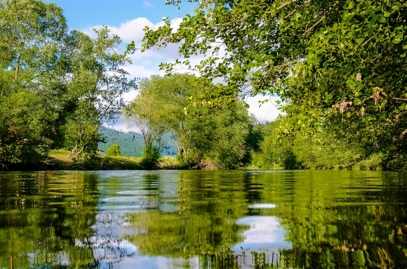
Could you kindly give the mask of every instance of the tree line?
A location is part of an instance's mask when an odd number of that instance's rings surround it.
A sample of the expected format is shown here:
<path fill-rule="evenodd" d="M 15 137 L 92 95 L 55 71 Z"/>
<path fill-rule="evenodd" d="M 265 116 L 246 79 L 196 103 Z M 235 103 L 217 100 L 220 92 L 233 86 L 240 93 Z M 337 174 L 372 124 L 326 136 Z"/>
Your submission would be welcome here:
<path fill-rule="evenodd" d="M 164 17 L 164 24 L 156 30 L 147 29 L 141 49 L 145 50 L 155 46 L 162 47 L 170 43 L 180 43 L 179 53 L 183 57 L 176 61 L 162 64 L 161 68 L 170 73 L 176 65 L 181 64 L 195 70 L 208 79 L 222 78 L 225 82 L 216 95 L 220 101 L 244 92 L 274 94 L 281 97 L 284 115 L 278 122 L 276 142 L 287 152 L 297 151 L 296 158 L 304 160 L 306 166 L 330 166 L 334 163 L 349 167 L 365 160 L 377 163 L 384 169 L 405 169 L 407 140 L 407 109 L 406 72 L 407 40 L 406 35 L 407 3 L 396 0 L 383 1 L 369 0 L 313 0 L 309 1 L 295 0 L 207 0 L 203 1 L 191 0 L 198 3 L 194 14 L 185 16 L 178 29 L 173 29 L 169 19 Z M 197 65 L 191 65 L 190 56 L 203 53 L 207 57 Z M 334 162 L 326 156 L 326 163 L 317 162 L 324 154 L 335 155 L 340 154 L 343 158 Z M 207 95 L 194 97 L 198 100 L 209 100 L 215 96 Z M 178 5 L 183 1 L 177 0 L 167 3 Z M 219 51 L 226 51 L 226 55 L 220 55 Z"/>
<path fill-rule="evenodd" d="M 177 140 L 179 160 L 191 167 L 198 167 L 210 160 L 226 168 L 236 168 L 252 164 L 256 167 L 317 168 L 404 169 L 407 156 L 406 152 L 407 114 L 406 67 L 407 43 L 405 38 L 407 13 L 407 4 L 399 1 L 352 0 L 312 1 L 286 0 L 208 0 L 198 2 L 194 15 L 186 15 L 178 29 L 173 29 L 167 17 L 157 30 L 146 29 L 142 47 L 143 51 L 155 46 L 161 47 L 171 43 L 180 43 L 179 52 L 183 59 L 159 65 L 171 75 L 164 77 L 154 76 L 136 83 L 124 69 L 135 46 L 133 42 L 124 50 L 119 37 L 112 35 L 106 27 L 95 30 L 95 39 L 79 31 L 69 31 L 61 9 L 55 4 L 24 0 L 1 1 L 0 9 L 0 164 L 35 164 L 42 161 L 53 148 L 67 148 L 74 161 L 85 161 L 97 158 L 98 143 L 104 140 L 99 131 L 101 124 L 114 120 L 122 113 L 141 130 L 145 144 L 144 159 L 147 166 L 152 166 L 159 156 L 162 134 L 169 133 Z M 281 99 L 280 109 L 284 112 L 273 124 L 255 124 L 240 96 L 247 94 L 278 95 Z M 173 67 L 179 63 L 199 72 L 200 76 L 173 74 Z M 126 105 L 121 94 L 139 87 L 139 94 L 135 100 Z M 198 65 L 192 65 L 189 58 L 197 53 L 207 55 Z M 225 83 L 214 84 L 214 79 L 220 79 Z M 171 1 L 176 5 L 182 1 Z"/>
<path fill-rule="evenodd" d="M 222 106 L 218 106 L 209 101 L 195 102 L 193 97 L 215 91 L 217 86 L 207 79 L 188 74 L 174 74 L 165 77 L 155 76 L 142 80 L 139 84 L 139 95 L 123 109 L 126 120 L 133 123 L 140 131 L 144 138 L 145 146 L 143 156 L 147 166 L 154 166 L 159 156 L 158 152 L 162 144 L 162 137 L 164 133 L 171 133 L 173 139 L 177 141 L 177 159 L 187 167 L 201 168 L 210 161 L 228 169 L 241 167 L 250 163 L 250 151 L 253 146 L 251 128 L 255 123 L 255 119 L 249 115 L 246 104 L 237 97 Z"/>
<path fill-rule="evenodd" d="M 144 148 L 143 168 L 153 168 L 162 150 L 163 135 L 169 132 L 178 143 L 178 153 L 180 162 L 190 167 L 200 167 L 205 160 L 210 159 L 226 168 L 237 168 L 248 162 L 249 147 L 247 141 L 254 120 L 248 114 L 245 104 L 236 97 L 223 107 L 213 106 L 210 102 L 195 102 L 191 97 L 219 90 L 210 80 L 189 75 L 173 75 L 169 77 L 154 76 L 139 82 L 129 76 L 124 67 L 131 62 L 128 56 L 135 50 L 131 43 L 126 51 L 118 36 L 111 34 L 107 26 L 95 30 L 95 39 L 77 30 L 69 31 L 61 8 L 51 3 L 45 3 L 39 0 L 11 0 L 0 3 L 0 122 L 0 164 L 4 167 L 16 165 L 27 165 L 39 166 L 49 154 L 50 150 L 64 148 L 69 150 L 71 159 L 75 162 L 91 162 L 98 158 L 98 144 L 106 142 L 106 138 L 100 132 L 102 124 L 112 122 L 123 113 L 127 119 L 138 127 L 144 138 Z M 139 88 L 139 96 L 127 106 L 123 98 L 123 93 Z"/>

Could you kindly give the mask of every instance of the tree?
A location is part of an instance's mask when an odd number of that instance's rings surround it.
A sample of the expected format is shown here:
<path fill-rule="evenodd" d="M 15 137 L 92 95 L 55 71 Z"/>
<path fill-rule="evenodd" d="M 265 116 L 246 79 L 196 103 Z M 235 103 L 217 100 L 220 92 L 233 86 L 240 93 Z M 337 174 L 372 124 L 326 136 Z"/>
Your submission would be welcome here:
<path fill-rule="evenodd" d="M 145 138 L 146 145 L 149 144 L 159 146 L 161 137 L 164 132 L 171 132 L 174 139 L 178 140 L 178 153 L 182 154 L 186 150 L 182 143 L 182 137 L 186 131 L 184 126 L 187 116 L 184 109 L 189 105 L 189 97 L 200 94 L 209 83 L 208 81 L 194 77 L 196 76 L 185 74 L 175 74 L 167 77 L 153 76 L 149 79 L 142 80 L 139 85 L 139 94 L 135 100 L 125 109 L 125 114 L 130 123 L 134 123 L 138 127 Z"/>
<path fill-rule="evenodd" d="M 181 43 L 179 51 L 184 58 L 173 63 L 165 63 L 161 67 L 169 72 L 175 64 L 182 63 L 201 72 L 207 78 L 221 78 L 225 80 L 225 85 L 219 85 L 224 91 L 219 91 L 219 95 L 230 96 L 248 86 L 251 94 L 262 93 L 278 93 L 288 106 L 295 106 L 290 110 L 305 117 L 298 124 L 312 127 L 316 121 L 335 126 L 336 136 L 344 136 L 349 141 L 357 141 L 364 149 L 367 156 L 376 153 L 383 153 L 382 165 L 389 169 L 403 168 L 406 159 L 407 107 L 404 87 L 407 77 L 404 72 L 398 72 L 406 68 L 407 44 L 404 23 L 407 18 L 406 12 L 407 4 L 396 0 L 384 1 L 367 0 L 363 1 L 343 0 L 319 1 L 277 0 L 273 1 L 237 0 L 207 0 L 200 1 L 194 15 L 187 15 L 177 30 L 172 29 L 169 20 L 165 18 L 164 25 L 155 31 L 146 28 L 143 51 L 155 45 L 162 47 L 169 43 Z M 197 65 L 192 66 L 188 58 L 199 53 L 205 54 L 206 58 Z M 226 54 L 220 58 L 217 53 L 222 49 L 226 49 Z"/>
<path fill-rule="evenodd" d="M 140 92 L 136 99 L 126 106 L 123 110 L 126 120 L 137 127 L 140 131 L 143 137 L 144 143 L 142 166 L 149 170 L 154 167 L 158 161 L 159 156 L 159 149 L 161 146 L 161 138 L 168 127 L 162 117 L 169 112 L 163 110 L 164 103 L 160 99 L 156 99 L 155 95 L 148 91 L 148 80 L 146 79 L 139 83 Z"/>
<path fill-rule="evenodd" d="M 37 163 L 46 155 L 48 150 L 60 137 L 57 130 L 63 123 L 62 118 L 64 114 L 65 105 L 63 101 L 66 95 L 66 88 L 64 84 L 65 67 L 64 58 L 59 49 L 67 30 L 65 19 L 60 8 L 53 4 L 39 1 L 13 0 L 0 3 L 0 119 L 1 123 L 0 130 L 0 165 L 6 165 L 13 163 Z"/>
<path fill-rule="evenodd" d="M 107 150 L 106 154 L 108 155 L 106 156 L 120 156 L 122 155 L 120 147 L 118 144 L 112 144 Z"/>
<path fill-rule="evenodd" d="M 166 126 L 161 117 L 163 112 L 162 107 L 165 104 L 158 102 L 155 96 L 150 93 L 144 88 L 144 84 L 147 80 L 143 80 L 139 85 L 140 89 L 140 93 L 129 105 L 125 107 L 123 111 L 125 115 L 127 121 L 136 126 L 140 131 L 143 136 L 145 146 L 152 148 L 159 148 L 161 143 L 161 137 L 166 130 Z"/>
<path fill-rule="evenodd" d="M 144 138 L 145 148 L 143 156 L 147 163 L 155 162 L 159 159 L 158 150 L 161 146 L 161 137 L 166 132 L 172 132 L 172 137 L 178 141 L 178 152 L 181 156 L 187 151 L 183 144 L 182 137 L 186 135 L 185 125 L 186 117 L 184 108 L 188 105 L 188 98 L 193 95 L 199 93 L 204 85 L 204 81 L 198 79 L 194 76 L 186 74 L 175 74 L 169 77 L 152 76 L 151 78 L 142 80 L 139 84 L 139 94 L 134 101 L 129 104 L 124 110 L 127 120 L 131 124 L 135 124 L 142 134 Z"/>
<path fill-rule="evenodd" d="M 222 108 L 215 106 L 210 102 L 194 102 L 194 96 L 199 96 L 211 92 L 216 91 L 216 87 L 209 80 L 186 74 L 174 74 L 166 77 L 154 76 L 141 82 L 139 86 L 140 92 L 134 101 L 126 107 L 125 113 L 130 121 L 135 123 L 145 138 L 146 148 L 159 147 L 161 137 L 164 132 L 171 132 L 178 143 L 178 153 L 181 160 L 192 166 L 200 165 L 206 157 L 228 168 L 240 166 L 248 150 L 246 140 L 252 120 L 249 116 L 245 105 L 237 98 L 232 99 L 230 103 Z"/>
<path fill-rule="evenodd" d="M 245 164 L 245 160 L 247 160 L 247 155 L 251 149 L 247 141 L 249 134 L 250 127 L 254 120 L 253 118 L 249 117 L 247 109 L 243 102 L 236 98 L 233 102 L 222 108 L 202 103 L 194 103 L 192 107 L 188 108 L 188 114 L 184 126 L 185 132 L 180 135 L 180 139 L 186 149 L 184 159 L 192 165 L 201 165 L 204 160 L 208 159 L 226 168 L 231 169 L 240 167 Z"/>
<path fill-rule="evenodd" d="M 129 73 L 123 70 L 123 66 L 131 61 L 127 58 L 128 52 L 119 55 L 116 51 L 121 42 L 120 38 L 115 35 L 111 36 L 109 28 L 105 27 L 94 31 L 99 35 L 95 40 L 90 39 L 87 35 L 79 32 L 73 32 L 69 38 L 72 45 L 71 65 L 72 65 L 73 76 L 68 87 L 76 94 L 76 108 L 69 118 L 65 127 L 65 146 L 71 150 L 71 156 L 76 161 L 82 153 L 96 154 L 97 144 L 101 139 L 98 131 L 101 124 L 115 119 L 124 105 L 122 94 L 132 89 L 136 88 L 135 81 L 128 78 Z"/>
<path fill-rule="evenodd" d="M 134 81 L 128 78 L 128 73 L 123 70 L 123 66 L 129 62 L 127 56 L 130 51 L 120 54 L 115 52 L 121 41 L 117 36 L 111 36 L 107 27 L 96 30 L 97 36 L 95 40 L 78 31 L 68 32 L 62 9 L 55 5 L 37 0 L 11 0 L 0 2 L 0 122 L 0 165 L 19 164 L 37 164 L 45 158 L 49 150 L 53 148 L 67 147 L 71 152 L 72 159 L 78 160 L 84 153 L 94 155 L 97 149 L 97 143 L 101 140 L 98 130 L 100 124 L 114 119 L 124 104 L 121 95 L 125 92 L 135 87 Z"/>

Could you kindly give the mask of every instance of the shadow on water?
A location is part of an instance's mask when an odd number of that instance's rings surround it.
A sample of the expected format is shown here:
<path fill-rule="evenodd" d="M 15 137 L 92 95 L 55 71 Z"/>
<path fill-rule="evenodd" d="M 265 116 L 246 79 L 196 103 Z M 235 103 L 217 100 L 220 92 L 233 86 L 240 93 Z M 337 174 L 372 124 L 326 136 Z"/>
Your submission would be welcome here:
<path fill-rule="evenodd" d="M 243 268 L 407 268 L 407 182 L 405 174 L 391 173 L 339 171 L 246 172 L 240 171 L 103 171 L 97 172 L 20 172 L 0 174 L 0 263 L 0 268 L 10 268 L 11 261 L 15 268 Z"/>

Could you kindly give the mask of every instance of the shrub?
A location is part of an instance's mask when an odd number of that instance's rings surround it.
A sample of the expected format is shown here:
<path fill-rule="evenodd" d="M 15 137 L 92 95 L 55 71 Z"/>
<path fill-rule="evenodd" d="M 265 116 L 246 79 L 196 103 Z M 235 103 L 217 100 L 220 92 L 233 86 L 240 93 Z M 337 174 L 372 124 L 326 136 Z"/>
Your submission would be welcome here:
<path fill-rule="evenodd" d="M 118 144 L 112 144 L 107 150 L 106 154 L 108 155 L 106 156 L 120 156 L 122 155 L 120 147 Z"/>
<path fill-rule="evenodd" d="M 156 147 L 152 146 L 146 146 L 143 153 L 143 158 L 140 164 L 145 169 L 151 169 L 155 168 L 158 162 L 158 160 L 160 156 L 159 151 Z"/>

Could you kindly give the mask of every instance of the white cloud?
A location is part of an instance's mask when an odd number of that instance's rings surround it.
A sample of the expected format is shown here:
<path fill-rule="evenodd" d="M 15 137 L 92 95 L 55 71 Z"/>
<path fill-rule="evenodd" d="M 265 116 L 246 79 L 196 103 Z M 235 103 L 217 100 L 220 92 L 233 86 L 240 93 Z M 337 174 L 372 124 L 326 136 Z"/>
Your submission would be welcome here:
<path fill-rule="evenodd" d="M 146 7 L 155 7 L 153 4 L 147 1 L 146 2 L 145 0 L 143 5 Z"/>
<path fill-rule="evenodd" d="M 142 39 L 144 35 L 144 27 L 147 26 L 151 28 L 155 28 L 155 25 L 147 19 L 143 17 L 140 17 L 133 20 L 122 23 L 119 27 L 113 26 L 108 26 L 112 33 L 117 35 L 125 42 L 129 42 L 134 41 L 140 45 Z M 91 27 L 86 28 L 83 32 L 89 35 L 93 35 L 93 29 L 97 29 L 103 27 L 100 25 L 96 25 Z"/>
<path fill-rule="evenodd" d="M 280 98 L 276 96 L 264 96 L 259 94 L 253 97 L 250 97 L 246 99 L 246 103 L 249 104 L 249 113 L 254 114 L 259 122 L 266 122 L 266 121 L 270 122 L 275 120 L 281 112 L 277 109 L 276 101 L 280 100 Z M 262 101 L 264 101 L 267 100 L 269 101 L 262 103 Z"/>

